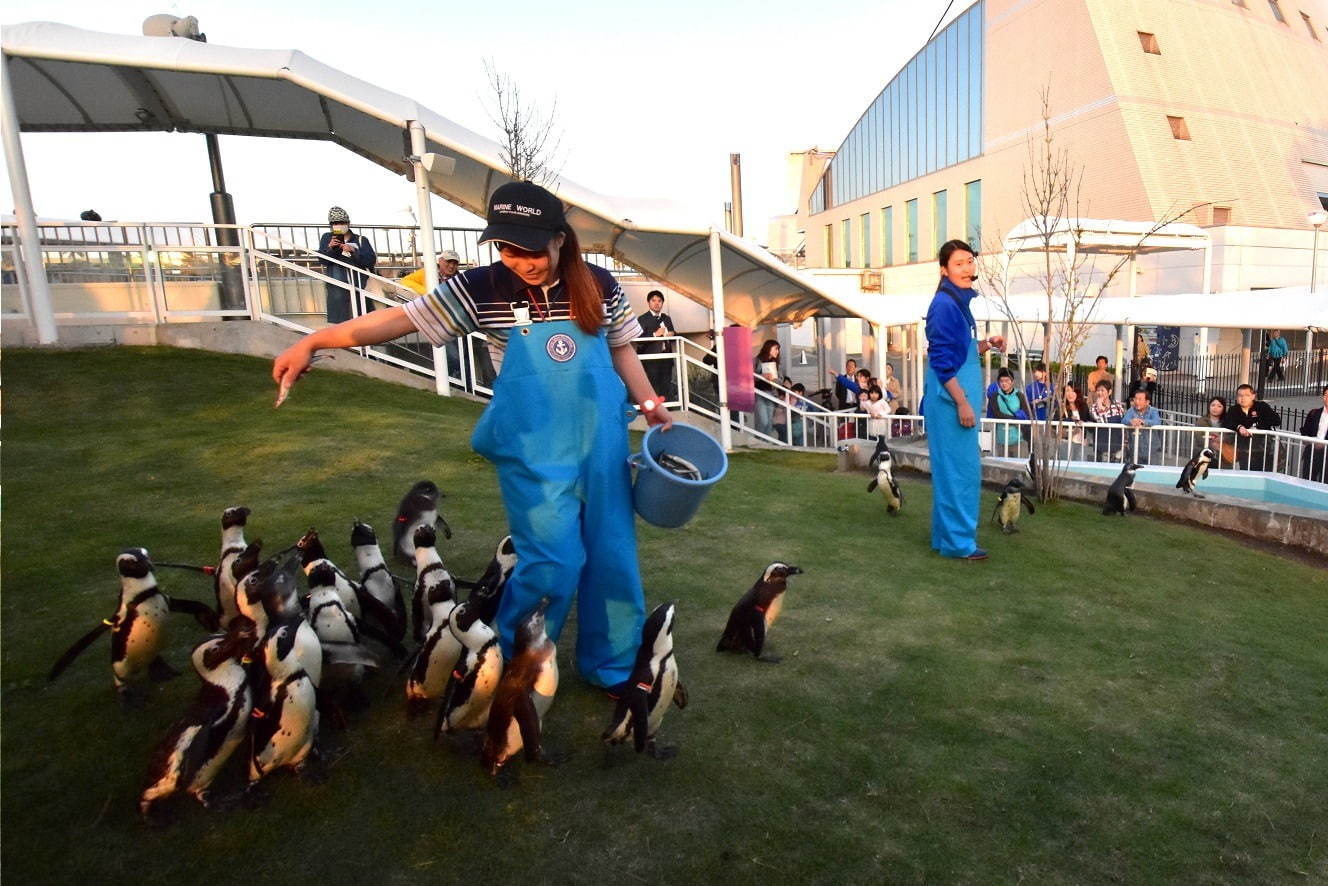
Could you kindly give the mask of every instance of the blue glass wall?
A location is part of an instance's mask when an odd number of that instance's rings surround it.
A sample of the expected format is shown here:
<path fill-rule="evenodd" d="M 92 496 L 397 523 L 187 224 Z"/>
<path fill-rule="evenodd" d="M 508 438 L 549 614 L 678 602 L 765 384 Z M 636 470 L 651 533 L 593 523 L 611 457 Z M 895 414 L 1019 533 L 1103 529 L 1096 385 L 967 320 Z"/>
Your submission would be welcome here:
<path fill-rule="evenodd" d="M 984 3 L 980 0 L 952 22 L 913 57 L 877 97 L 845 139 L 824 172 L 820 187 L 813 189 L 808 208 L 811 215 L 981 155 L 984 30 Z"/>

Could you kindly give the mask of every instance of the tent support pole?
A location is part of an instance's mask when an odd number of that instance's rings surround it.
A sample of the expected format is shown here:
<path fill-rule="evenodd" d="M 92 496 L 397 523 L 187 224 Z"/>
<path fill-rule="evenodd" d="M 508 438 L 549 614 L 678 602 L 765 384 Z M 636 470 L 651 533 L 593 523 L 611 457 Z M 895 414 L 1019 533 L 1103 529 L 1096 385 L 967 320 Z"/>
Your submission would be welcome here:
<path fill-rule="evenodd" d="M 914 361 L 914 379 L 915 401 L 912 405 L 913 414 L 917 414 L 917 410 L 924 395 L 923 356 L 924 322 L 919 320 L 914 326 L 914 346 L 912 350 Z"/>
<path fill-rule="evenodd" d="M 423 165 L 422 159 L 427 147 L 424 129 L 418 121 L 413 120 L 408 122 L 412 156 L 410 157 L 418 206 L 419 231 L 418 242 L 420 243 L 425 274 L 426 292 L 432 292 L 439 282 L 434 237 L 431 203 L 426 171 Z M 451 396 L 447 353 L 445 348 L 432 348 L 436 392 L 442 396 Z M 458 355 L 465 346 L 464 340 L 459 340 Z"/>
<path fill-rule="evenodd" d="M 730 425 L 728 403 L 726 357 L 723 335 L 724 318 L 725 318 L 723 288 L 721 240 L 718 229 L 711 227 L 709 235 L 709 243 L 712 299 L 712 325 L 715 336 L 717 361 L 716 365 L 720 438 L 720 442 L 725 452 L 732 452 L 732 431 Z"/>
<path fill-rule="evenodd" d="M 886 355 L 888 336 L 888 328 L 878 323 L 873 323 L 869 321 L 873 339 L 874 349 L 874 374 L 884 386 L 885 380 Z"/>
<path fill-rule="evenodd" d="M 31 318 L 35 326 L 39 343 L 44 345 L 55 344 L 58 336 L 51 302 L 50 291 L 44 267 L 41 246 L 20 137 L 20 128 L 12 91 L 9 56 L 3 56 L 4 75 L 0 80 L 0 120 L 3 124 L 3 143 L 8 174 L 15 203 L 15 213 L 18 224 L 24 275 L 26 279 Z"/>

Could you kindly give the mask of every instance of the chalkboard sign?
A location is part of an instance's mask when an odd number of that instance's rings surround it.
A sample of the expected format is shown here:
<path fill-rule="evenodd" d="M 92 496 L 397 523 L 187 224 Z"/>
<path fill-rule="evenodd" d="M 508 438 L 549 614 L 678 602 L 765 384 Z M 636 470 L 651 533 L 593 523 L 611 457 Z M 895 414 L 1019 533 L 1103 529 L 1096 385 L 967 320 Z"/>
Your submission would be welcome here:
<path fill-rule="evenodd" d="M 1156 337 L 1151 349 L 1152 353 L 1152 365 L 1159 370 L 1175 370 L 1178 364 L 1180 327 L 1174 326 L 1157 326 L 1156 331 Z"/>

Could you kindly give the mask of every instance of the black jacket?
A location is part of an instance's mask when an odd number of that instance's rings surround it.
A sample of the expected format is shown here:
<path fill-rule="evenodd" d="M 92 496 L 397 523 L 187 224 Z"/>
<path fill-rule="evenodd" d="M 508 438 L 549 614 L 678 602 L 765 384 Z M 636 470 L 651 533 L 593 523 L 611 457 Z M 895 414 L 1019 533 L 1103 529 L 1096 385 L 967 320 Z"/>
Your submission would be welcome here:
<path fill-rule="evenodd" d="M 1242 427 L 1249 429 L 1270 430 L 1280 427 L 1280 414 L 1264 401 L 1255 400 L 1251 406 L 1248 414 L 1242 410 L 1238 404 L 1232 405 L 1223 416 L 1222 426 L 1229 430 L 1235 430 Z"/>
<path fill-rule="evenodd" d="M 1312 437 L 1318 437 L 1318 427 L 1325 407 L 1319 407 L 1309 412 L 1300 430 L 1301 436 Z"/>
<path fill-rule="evenodd" d="M 667 313 L 661 313 L 659 319 L 656 319 L 652 312 L 648 311 L 638 317 L 643 336 L 648 337 L 653 336 L 658 328 L 665 327 L 667 335 L 675 335 L 676 331 L 670 317 Z M 668 344 L 661 342 L 638 343 L 638 353 L 665 353 L 670 351 Z"/>

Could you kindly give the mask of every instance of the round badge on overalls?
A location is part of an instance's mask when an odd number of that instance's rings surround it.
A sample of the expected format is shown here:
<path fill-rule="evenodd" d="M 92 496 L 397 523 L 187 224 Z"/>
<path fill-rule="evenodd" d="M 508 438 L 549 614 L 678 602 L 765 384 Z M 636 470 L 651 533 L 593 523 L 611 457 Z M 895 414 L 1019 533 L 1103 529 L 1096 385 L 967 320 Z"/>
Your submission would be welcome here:
<path fill-rule="evenodd" d="M 546 350 L 551 359 L 559 363 L 566 363 L 574 357 L 577 349 L 575 340 L 570 336 L 564 333 L 556 333 L 546 341 Z"/>

